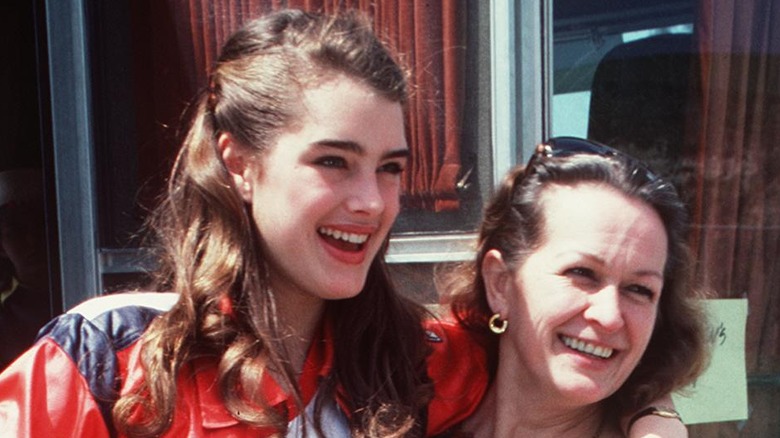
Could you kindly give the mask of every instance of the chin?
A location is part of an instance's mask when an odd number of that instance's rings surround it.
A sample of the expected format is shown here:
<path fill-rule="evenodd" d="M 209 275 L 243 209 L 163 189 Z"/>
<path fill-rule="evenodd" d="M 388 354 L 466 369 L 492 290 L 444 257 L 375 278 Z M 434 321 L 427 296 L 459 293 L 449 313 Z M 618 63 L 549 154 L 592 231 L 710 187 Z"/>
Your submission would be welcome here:
<path fill-rule="evenodd" d="M 579 384 L 571 384 L 572 382 L 568 385 L 563 385 L 563 387 L 559 387 L 559 391 L 571 400 L 576 400 L 580 404 L 585 405 L 599 402 L 605 399 L 615 391 L 603 387 L 596 382 L 579 382 Z"/>
<path fill-rule="evenodd" d="M 351 286 L 338 287 L 338 286 L 329 287 L 326 292 L 320 294 L 321 298 L 328 300 L 341 300 L 353 298 L 360 294 L 363 289 L 363 283 L 359 287 Z"/>

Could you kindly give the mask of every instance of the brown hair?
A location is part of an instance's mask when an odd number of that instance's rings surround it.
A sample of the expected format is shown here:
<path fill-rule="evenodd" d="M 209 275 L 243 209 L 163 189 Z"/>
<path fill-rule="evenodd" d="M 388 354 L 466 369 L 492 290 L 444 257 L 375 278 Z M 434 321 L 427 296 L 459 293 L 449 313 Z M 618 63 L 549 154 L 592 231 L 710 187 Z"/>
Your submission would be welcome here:
<path fill-rule="evenodd" d="M 610 409 L 617 414 L 631 413 L 649 402 L 691 383 L 705 368 L 709 357 L 705 340 L 705 316 L 700 304 L 701 293 L 692 287 L 692 263 L 686 237 L 688 226 L 686 210 L 673 186 L 662 178 L 643 178 L 644 166 L 627 157 L 605 157 L 594 155 L 576 154 L 569 156 L 534 160 L 528 170 L 519 165 L 511 170 L 486 207 L 479 234 L 476 260 L 456 268 L 444 282 L 443 293 L 450 302 L 456 317 L 485 343 L 491 352 L 491 370 L 495 371 L 498 352 L 498 337 L 490 333 L 487 322 L 492 313 L 486 298 L 485 285 L 479 268 L 487 252 L 494 248 L 500 251 L 508 265 L 517 268 L 535 248 L 543 243 L 545 222 L 543 205 L 540 201 L 545 190 L 552 185 L 574 186 L 585 183 L 596 183 L 610 186 L 627 195 L 644 201 L 658 213 L 668 234 L 668 256 L 665 268 L 665 281 L 659 304 L 659 313 L 651 340 L 639 364 L 621 388 L 607 400 Z"/>
<path fill-rule="evenodd" d="M 225 406 L 238 420 L 256 426 L 271 426 L 283 432 L 288 421 L 271 409 L 265 409 L 251 387 L 269 366 L 282 372 L 281 386 L 291 388 L 300 412 L 303 404 L 294 373 L 280 343 L 273 296 L 266 279 L 267 270 L 258 232 L 244 203 L 237 194 L 217 150 L 216 140 L 220 132 L 228 132 L 242 145 L 255 148 L 258 155 L 271 146 L 280 131 L 296 123 L 302 88 L 327 75 L 341 73 L 364 83 L 394 102 L 406 101 L 406 74 L 372 31 L 367 19 L 352 13 L 327 16 L 287 9 L 247 23 L 226 42 L 208 86 L 191 107 L 191 122 L 171 176 L 166 197 L 149 223 L 163 247 L 162 264 L 155 287 L 159 290 L 176 290 L 181 298 L 171 310 L 154 321 L 144 336 L 142 358 L 146 376 L 141 386 L 118 400 L 113 411 L 118 430 L 132 436 L 153 436 L 167 429 L 174 415 L 176 373 L 190 360 L 205 355 L 219 357 L 219 388 Z M 333 373 L 320 389 L 318 401 L 334 398 L 338 386 L 352 412 L 349 419 L 353 435 L 421 434 L 425 425 L 421 418 L 430 395 L 424 363 L 428 352 L 421 323 L 423 308 L 396 294 L 386 271 L 382 253 L 372 262 L 364 289 L 355 298 L 326 302 L 326 317 L 333 323 L 335 363 Z M 225 315 L 220 304 L 227 299 L 232 303 L 233 316 Z"/>

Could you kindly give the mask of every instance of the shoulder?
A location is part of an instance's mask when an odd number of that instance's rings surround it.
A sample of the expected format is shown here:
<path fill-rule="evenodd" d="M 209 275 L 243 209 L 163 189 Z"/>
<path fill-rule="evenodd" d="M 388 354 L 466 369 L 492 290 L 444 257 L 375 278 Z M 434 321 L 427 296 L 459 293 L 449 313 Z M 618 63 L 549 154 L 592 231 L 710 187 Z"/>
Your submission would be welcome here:
<path fill-rule="evenodd" d="M 125 292 L 93 298 L 83 302 L 66 313 L 69 314 L 78 314 L 90 319 L 96 318 L 107 313 L 121 311 L 131 311 L 132 308 L 141 309 L 155 310 L 159 313 L 169 310 L 178 300 L 179 294 L 170 292 Z"/>
<path fill-rule="evenodd" d="M 120 350 L 135 342 L 143 333 L 155 317 L 171 308 L 178 298 L 178 294 L 168 293 L 123 293 L 104 296 L 88 300 L 56 318 L 42 329 L 38 339 L 50 339 L 68 353 L 77 363 L 87 355 L 106 348 L 110 350 Z"/>
<path fill-rule="evenodd" d="M 451 317 L 431 318 L 426 320 L 423 324 L 427 337 L 428 341 L 434 348 L 438 345 L 449 347 L 455 346 L 456 347 L 481 349 L 475 338 L 460 324 Z"/>
<path fill-rule="evenodd" d="M 13 429 L 23 431 L 33 427 L 37 430 L 58 431 L 69 436 L 68 430 L 111 430 L 111 407 L 118 394 L 128 354 L 132 351 L 152 320 L 158 315 L 171 308 L 177 299 L 177 295 L 152 293 L 125 293 L 91 299 L 53 320 L 42 329 L 36 344 L 15 361 L 0 377 L 0 393 L 6 393 L 5 408 L 16 406 L 13 414 L 3 413 L 4 406 L 0 406 L 0 420 L 5 420 Z M 45 411 L 49 421 L 36 423 L 31 419 Z M 34 435 L 50 436 L 48 432 Z"/>
<path fill-rule="evenodd" d="M 154 318 L 172 307 L 178 298 L 178 294 L 168 293 L 132 293 L 128 292 L 98 297 L 86 301 L 54 319 L 41 330 L 37 340 L 46 340 L 59 346 L 80 369 L 83 375 L 95 374 L 95 370 L 110 366 L 116 353 L 135 343 L 142 335 Z"/>
<path fill-rule="evenodd" d="M 85 379 L 96 396 L 107 396 L 106 391 L 113 391 L 115 382 L 119 376 L 118 353 L 136 343 L 154 318 L 172 307 L 178 298 L 178 294 L 166 293 L 132 293 L 128 292 L 98 297 L 88 300 L 56 318 L 42 329 L 37 339 L 55 344 L 67 355 Z"/>
<path fill-rule="evenodd" d="M 429 406 L 428 431 L 430 435 L 438 434 L 468 418 L 476 409 L 488 387 L 487 353 L 471 334 L 457 322 L 445 320 L 435 319 L 425 323 L 427 337 L 432 349 L 428 359 L 428 374 L 434 386 L 434 397 Z"/>
<path fill-rule="evenodd" d="M 455 368 L 458 372 L 466 371 L 470 374 L 487 377 L 487 355 L 485 350 L 474 335 L 456 321 L 445 319 L 430 319 L 425 322 L 424 326 L 427 339 L 432 351 L 429 357 L 429 371 L 433 373 L 430 377 L 450 375 Z"/>

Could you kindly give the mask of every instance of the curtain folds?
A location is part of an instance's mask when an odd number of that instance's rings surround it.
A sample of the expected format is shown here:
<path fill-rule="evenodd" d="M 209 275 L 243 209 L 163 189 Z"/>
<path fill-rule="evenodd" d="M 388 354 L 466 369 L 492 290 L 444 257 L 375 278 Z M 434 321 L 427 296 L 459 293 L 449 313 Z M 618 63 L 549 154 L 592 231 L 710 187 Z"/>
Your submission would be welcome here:
<path fill-rule="evenodd" d="M 407 128 L 412 157 L 405 176 L 403 202 L 407 208 L 441 211 L 458 210 L 459 202 L 456 186 L 461 166 L 461 125 L 463 121 L 465 34 L 465 0 L 447 0 L 440 2 L 393 0 L 378 1 L 360 0 L 168 0 L 168 9 L 177 24 L 177 41 L 182 54 L 190 55 L 185 71 L 193 93 L 207 81 L 209 71 L 214 65 L 219 49 L 233 31 L 239 28 L 243 22 L 273 10 L 285 7 L 333 12 L 347 8 L 358 9 L 373 17 L 375 29 L 399 53 L 402 60 L 411 70 L 412 93 L 407 112 Z"/>
<path fill-rule="evenodd" d="M 701 3 L 697 35 L 701 57 L 701 125 L 698 154 L 697 197 L 693 207 L 695 230 L 693 241 L 699 264 L 699 274 L 720 297 L 748 297 L 749 303 L 746 349 L 748 373 L 752 375 L 780 372 L 780 304 L 778 300 L 780 277 L 780 183 L 777 170 L 780 165 L 780 31 L 773 24 L 780 22 L 780 7 L 773 1 L 707 0 Z"/>

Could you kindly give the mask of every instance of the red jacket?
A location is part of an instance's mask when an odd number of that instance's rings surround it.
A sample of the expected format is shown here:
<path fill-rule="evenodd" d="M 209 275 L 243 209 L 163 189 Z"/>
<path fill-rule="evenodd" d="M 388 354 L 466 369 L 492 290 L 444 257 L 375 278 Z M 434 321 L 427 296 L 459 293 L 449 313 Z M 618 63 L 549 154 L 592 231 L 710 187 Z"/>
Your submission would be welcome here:
<path fill-rule="evenodd" d="M 140 345 L 138 341 L 152 319 L 169 308 L 176 300 L 175 294 L 119 294 L 91 300 L 52 322 L 43 330 L 38 342 L 0 375 L 0 430 L 6 436 L 29 437 L 71 436 L 76 437 L 101 437 L 116 436 L 111 420 L 111 408 L 117 389 L 123 394 L 144 378 L 139 359 Z M 487 387 L 486 359 L 482 350 L 457 324 L 433 321 L 428 324 L 428 338 L 433 350 L 428 362 L 428 373 L 434 384 L 435 395 L 428 412 L 428 435 L 437 434 L 462 421 L 475 410 Z M 270 436 L 273 431 L 261 431 L 240 422 L 223 407 L 216 385 L 216 363 L 208 359 L 200 359 L 185 365 L 177 378 L 177 404 L 172 425 L 164 437 L 215 437 Z M 319 378 L 330 372 L 333 351 L 330 336 L 325 332 L 322 342 L 315 342 L 310 350 L 299 382 L 307 405 L 315 398 Z M 272 407 L 286 405 L 291 432 L 300 426 L 300 418 L 291 397 L 282 390 L 271 377 L 266 377 L 260 386 Z M 328 436 L 347 434 L 345 415 L 335 403 L 326 404 L 324 419 Z"/>

